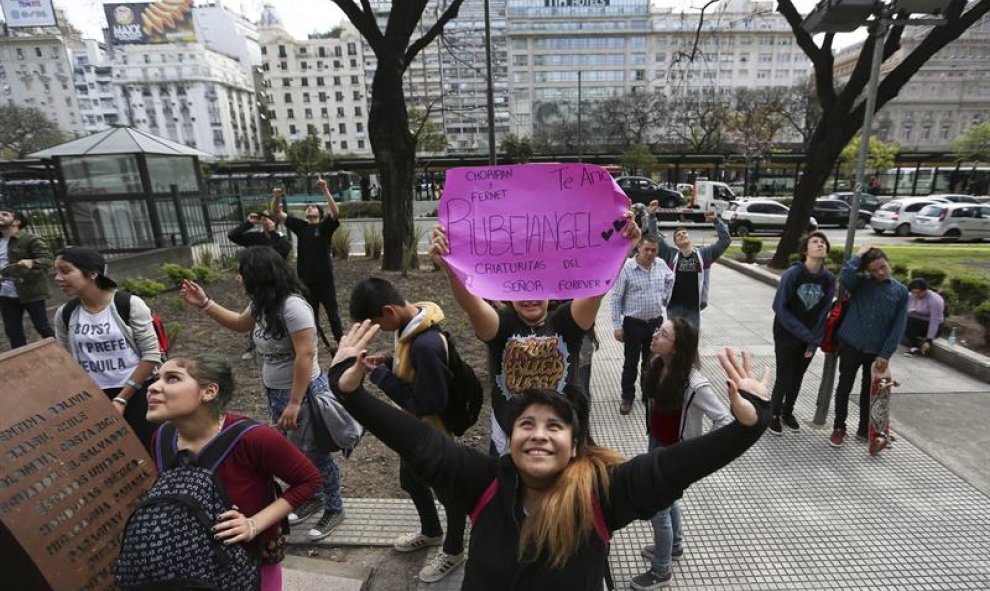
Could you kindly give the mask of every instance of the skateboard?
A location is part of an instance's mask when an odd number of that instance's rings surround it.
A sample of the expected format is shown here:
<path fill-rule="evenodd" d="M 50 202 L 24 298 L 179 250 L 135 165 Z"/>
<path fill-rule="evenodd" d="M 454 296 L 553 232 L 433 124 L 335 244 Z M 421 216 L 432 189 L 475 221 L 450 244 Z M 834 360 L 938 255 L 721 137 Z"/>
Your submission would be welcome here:
<path fill-rule="evenodd" d="M 889 371 L 878 372 L 874 367 L 871 372 L 873 378 L 871 391 L 868 433 L 869 455 L 874 456 L 890 445 L 891 440 L 889 411 L 891 388 L 896 384 Z"/>

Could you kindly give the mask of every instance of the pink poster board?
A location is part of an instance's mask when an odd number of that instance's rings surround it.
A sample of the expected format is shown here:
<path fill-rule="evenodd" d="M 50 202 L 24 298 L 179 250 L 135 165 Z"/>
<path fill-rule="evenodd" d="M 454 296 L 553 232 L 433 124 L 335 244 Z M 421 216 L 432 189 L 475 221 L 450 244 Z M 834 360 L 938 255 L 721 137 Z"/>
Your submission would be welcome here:
<path fill-rule="evenodd" d="M 486 299 L 506 300 L 569 299 L 599 295 L 608 291 L 630 248 L 629 241 L 621 235 L 627 221 L 621 216 L 629 207 L 629 202 L 606 170 L 597 165 L 555 163 L 455 168 L 448 170 L 438 212 L 440 224 L 446 228 L 450 253 L 444 258 L 451 270 L 473 294 Z"/>

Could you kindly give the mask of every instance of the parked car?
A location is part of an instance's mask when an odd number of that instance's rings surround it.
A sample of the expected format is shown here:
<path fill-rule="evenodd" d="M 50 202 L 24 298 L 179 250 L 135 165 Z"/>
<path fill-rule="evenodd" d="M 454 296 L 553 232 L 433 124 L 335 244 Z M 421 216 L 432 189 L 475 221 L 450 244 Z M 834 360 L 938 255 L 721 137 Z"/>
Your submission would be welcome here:
<path fill-rule="evenodd" d="M 860 210 L 868 211 L 872 213 L 878 209 L 880 205 L 879 199 L 875 196 L 869 193 L 861 192 L 860 197 Z M 836 192 L 826 196 L 825 198 L 840 200 L 851 206 L 854 192 Z"/>
<path fill-rule="evenodd" d="M 751 200 L 735 201 L 729 204 L 727 209 L 722 214 L 722 218 L 729 228 L 731 234 L 738 236 L 746 236 L 754 232 L 781 233 L 785 230 L 789 208 L 775 201 L 767 199 L 749 199 Z M 809 221 L 808 231 L 812 231 L 818 228 L 818 223 L 813 216 Z"/>
<path fill-rule="evenodd" d="M 892 231 L 898 236 L 906 237 L 912 235 L 912 223 L 916 215 L 925 207 L 929 205 L 948 202 L 938 197 L 916 197 L 893 200 L 881 206 L 872 216 L 869 223 L 875 233 L 882 234 L 886 231 Z"/>
<path fill-rule="evenodd" d="M 936 203 L 924 207 L 914 218 L 912 230 L 916 235 L 978 240 L 990 237 L 990 206 L 966 203 Z"/>
<path fill-rule="evenodd" d="M 962 203 L 977 204 L 981 201 L 974 196 L 962 194 L 933 194 L 928 197 L 937 198 L 950 202 L 957 203 Z"/>
<path fill-rule="evenodd" d="M 633 203 L 642 203 L 647 206 L 651 200 L 657 200 L 662 208 L 673 208 L 682 206 L 687 202 L 679 192 L 669 189 L 660 186 L 647 177 L 625 176 L 616 179 L 618 185 Z"/>
<path fill-rule="evenodd" d="M 851 211 L 851 207 L 845 202 L 841 200 L 828 198 L 819 198 L 816 201 L 811 213 L 821 226 L 830 225 L 836 225 L 842 228 L 848 227 L 849 220 Z M 858 213 L 858 218 L 857 228 L 864 228 L 871 218 L 871 212 L 860 210 Z"/>

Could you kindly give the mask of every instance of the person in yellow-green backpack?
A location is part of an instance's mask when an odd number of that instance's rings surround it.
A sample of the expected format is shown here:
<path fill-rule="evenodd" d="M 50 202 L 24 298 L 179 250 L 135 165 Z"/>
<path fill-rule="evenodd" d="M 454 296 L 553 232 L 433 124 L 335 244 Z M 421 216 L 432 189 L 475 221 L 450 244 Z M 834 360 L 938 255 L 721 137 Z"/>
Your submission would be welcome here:
<path fill-rule="evenodd" d="M 438 326 L 444 317 L 443 311 L 433 302 L 409 303 L 390 282 L 384 279 L 372 277 L 361 281 L 353 288 L 349 306 L 352 319 L 357 322 L 370 320 L 383 330 L 395 333 L 395 353 L 367 356 L 365 362 L 372 382 L 397 404 L 443 434 L 449 434 L 439 415 L 447 407 L 453 374 L 449 366 L 446 341 Z M 400 484 L 413 500 L 421 522 L 421 531 L 402 534 L 395 539 L 394 548 L 401 552 L 410 552 L 431 546 L 443 545 L 437 556 L 419 572 L 420 581 L 429 583 L 439 581 L 464 562 L 464 533 L 467 509 L 439 499 L 446 509 L 448 536 L 444 537 L 431 490 L 414 472 L 408 462 L 400 458 Z"/>

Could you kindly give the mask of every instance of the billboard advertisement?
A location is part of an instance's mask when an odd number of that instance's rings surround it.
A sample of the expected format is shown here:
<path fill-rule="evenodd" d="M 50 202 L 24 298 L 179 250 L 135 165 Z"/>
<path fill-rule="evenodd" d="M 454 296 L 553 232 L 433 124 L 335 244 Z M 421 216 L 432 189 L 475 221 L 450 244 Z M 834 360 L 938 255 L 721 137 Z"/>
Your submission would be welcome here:
<path fill-rule="evenodd" d="M 52 5 L 52 0 L 0 0 L 0 4 L 2 8 L 8 28 L 41 27 L 57 26 L 55 12 Z"/>
<path fill-rule="evenodd" d="M 193 0 L 162 0 L 155 2 L 104 4 L 110 35 L 111 43 L 116 45 L 129 44 L 160 44 L 178 42 L 195 42 L 196 38 L 194 29 L 192 9 Z"/>

